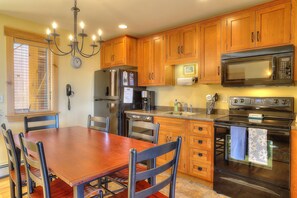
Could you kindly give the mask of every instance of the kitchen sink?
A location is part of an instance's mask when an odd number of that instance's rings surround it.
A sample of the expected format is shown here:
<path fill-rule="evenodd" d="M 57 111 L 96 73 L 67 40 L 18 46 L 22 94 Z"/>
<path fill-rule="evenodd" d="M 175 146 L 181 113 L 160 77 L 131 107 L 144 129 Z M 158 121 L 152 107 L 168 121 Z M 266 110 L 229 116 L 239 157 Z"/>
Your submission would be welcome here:
<path fill-rule="evenodd" d="M 179 116 L 189 116 L 198 114 L 199 113 L 187 112 L 178 112 L 170 111 L 172 112 L 167 112 L 163 114 L 167 114 Z"/>

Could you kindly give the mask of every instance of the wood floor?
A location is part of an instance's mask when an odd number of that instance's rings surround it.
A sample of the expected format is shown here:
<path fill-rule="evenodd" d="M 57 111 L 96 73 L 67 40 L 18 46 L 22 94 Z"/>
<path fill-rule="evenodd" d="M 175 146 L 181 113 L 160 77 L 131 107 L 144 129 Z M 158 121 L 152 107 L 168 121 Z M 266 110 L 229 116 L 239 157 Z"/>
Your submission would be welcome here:
<path fill-rule="evenodd" d="M 0 179 L 0 198 L 9 198 L 10 196 L 10 191 L 9 180 L 7 176 L 6 178 L 4 178 Z M 208 182 L 203 181 L 193 177 L 186 175 L 178 173 L 178 178 L 181 178 L 189 180 L 189 181 L 201 184 L 211 189 L 212 188 L 212 184 Z M 26 187 L 25 188 L 24 186 L 23 191 L 26 192 Z M 23 196 L 26 197 L 28 196 Z"/>

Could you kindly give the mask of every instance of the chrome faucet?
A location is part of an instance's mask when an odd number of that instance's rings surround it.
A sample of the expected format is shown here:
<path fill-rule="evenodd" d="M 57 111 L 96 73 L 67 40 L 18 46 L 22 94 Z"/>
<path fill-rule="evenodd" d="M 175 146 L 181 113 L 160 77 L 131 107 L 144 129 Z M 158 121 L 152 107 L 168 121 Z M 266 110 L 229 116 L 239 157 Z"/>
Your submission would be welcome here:
<path fill-rule="evenodd" d="M 192 114 L 193 111 L 192 104 L 190 104 L 190 111 Z"/>

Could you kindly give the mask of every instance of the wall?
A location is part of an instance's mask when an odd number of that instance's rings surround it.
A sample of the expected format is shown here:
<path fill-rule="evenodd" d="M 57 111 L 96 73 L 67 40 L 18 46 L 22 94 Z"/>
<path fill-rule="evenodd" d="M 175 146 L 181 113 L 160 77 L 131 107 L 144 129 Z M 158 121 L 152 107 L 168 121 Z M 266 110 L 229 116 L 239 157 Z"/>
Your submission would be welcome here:
<path fill-rule="evenodd" d="M 182 86 L 160 87 L 151 87 L 147 89 L 157 92 L 156 93 L 156 102 L 158 106 L 173 106 L 174 100 L 177 99 L 178 101 L 185 102 L 191 104 L 196 108 L 206 108 L 206 95 L 210 94 L 219 93 L 219 100 L 216 105 L 216 108 L 223 109 L 228 109 L 228 104 L 226 101 L 229 96 L 265 96 L 294 97 L 295 109 L 294 111 L 297 112 L 297 86 L 263 87 L 235 88 L 227 88 L 220 85 L 202 85 L 197 84 L 190 86 Z M 185 77 L 183 74 L 183 65 L 176 65 L 175 68 L 175 77 Z M 196 77 L 197 75 L 197 66 L 196 68 Z"/>
<path fill-rule="evenodd" d="M 95 70 L 99 69 L 100 59 L 99 55 L 89 59 L 82 58 L 83 63 L 81 69 L 72 69 L 70 62 L 71 60 L 69 55 L 65 57 L 59 57 L 59 64 L 58 91 L 59 95 L 58 102 L 58 109 L 60 113 L 60 127 L 79 125 L 86 126 L 87 118 L 87 114 L 93 114 L 93 74 Z M 6 39 L 3 28 L 6 26 L 30 32 L 36 32 L 34 33 L 45 34 L 46 26 L 23 20 L 3 15 L 0 15 L 0 96 L 4 96 L 4 102 L 0 104 L 0 123 L 6 122 L 8 128 L 12 129 L 15 134 L 23 131 L 23 122 L 8 122 L 5 116 L 7 111 L 6 106 Z M 67 105 L 67 100 L 65 88 L 66 84 L 71 84 L 75 93 L 73 97 L 71 97 L 71 103 L 72 109 L 68 112 Z M 2 137 L 0 135 L 0 165 L 6 161 L 6 153 Z M 67 35 L 61 38 L 61 46 L 66 46 L 68 33 L 58 29 L 61 35 Z"/>

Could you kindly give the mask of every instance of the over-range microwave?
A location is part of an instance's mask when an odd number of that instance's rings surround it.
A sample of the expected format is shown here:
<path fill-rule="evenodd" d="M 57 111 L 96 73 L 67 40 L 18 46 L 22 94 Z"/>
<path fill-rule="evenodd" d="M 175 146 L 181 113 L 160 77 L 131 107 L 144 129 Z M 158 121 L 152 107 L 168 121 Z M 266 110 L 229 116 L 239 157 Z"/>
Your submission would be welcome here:
<path fill-rule="evenodd" d="M 293 85 L 294 51 L 294 45 L 288 45 L 284 46 L 262 49 L 227 54 L 223 54 L 221 58 L 222 62 L 222 76 L 221 81 L 222 85 L 227 87 L 234 86 L 243 86 L 272 85 L 276 86 L 287 85 Z"/>

